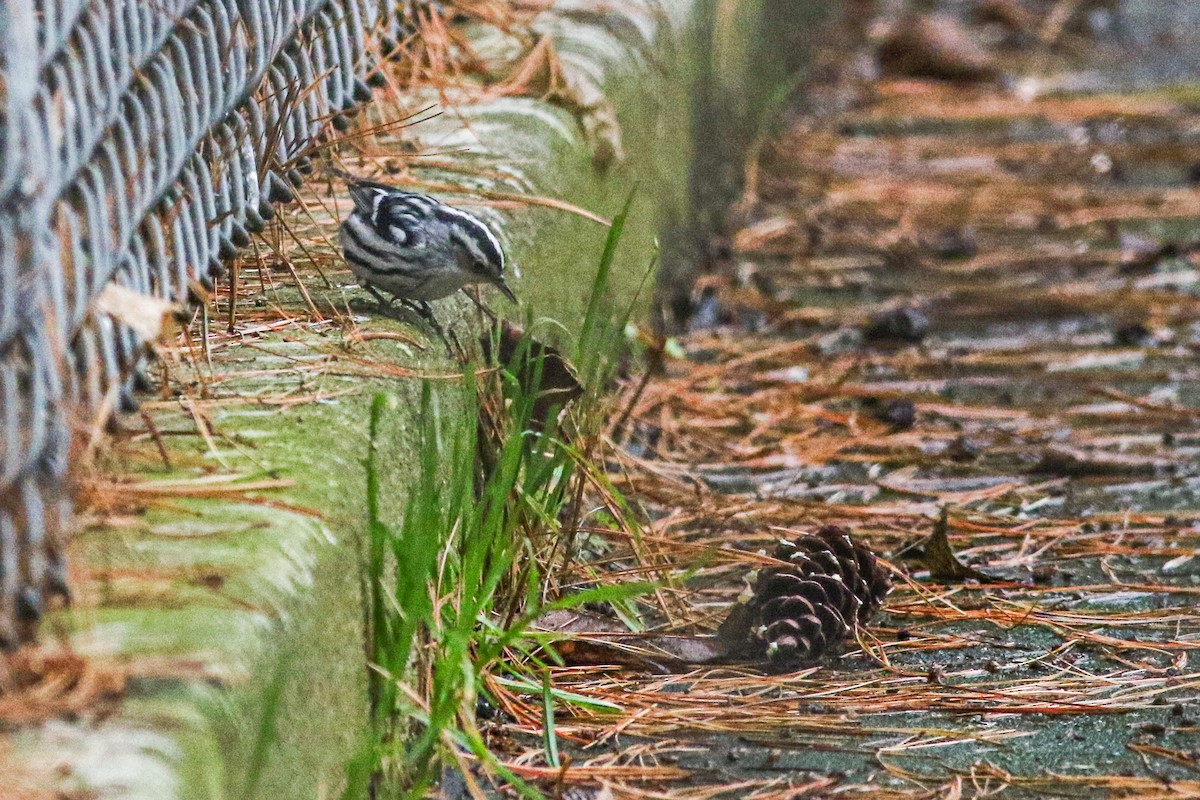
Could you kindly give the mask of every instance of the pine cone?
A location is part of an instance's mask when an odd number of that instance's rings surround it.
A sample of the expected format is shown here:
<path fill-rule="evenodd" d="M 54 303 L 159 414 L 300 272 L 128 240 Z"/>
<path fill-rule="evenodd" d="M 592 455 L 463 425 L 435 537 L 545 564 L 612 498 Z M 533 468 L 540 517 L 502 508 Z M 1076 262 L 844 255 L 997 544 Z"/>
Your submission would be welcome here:
<path fill-rule="evenodd" d="M 813 534 L 802 534 L 794 540 L 780 542 L 772 556 L 790 565 L 763 569 L 756 580 L 751 601 L 735 608 L 722 626 L 719 635 L 730 654 L 748 653 L 753 657 L 766 659 L 772 668 L 781 670 L 817 660 L 845 640 L 857 625 L 864 625 L 880 606 L 891 588 L 890 577 L 867 546 L 852 541 L 846 529 L 828 525 Z"/>

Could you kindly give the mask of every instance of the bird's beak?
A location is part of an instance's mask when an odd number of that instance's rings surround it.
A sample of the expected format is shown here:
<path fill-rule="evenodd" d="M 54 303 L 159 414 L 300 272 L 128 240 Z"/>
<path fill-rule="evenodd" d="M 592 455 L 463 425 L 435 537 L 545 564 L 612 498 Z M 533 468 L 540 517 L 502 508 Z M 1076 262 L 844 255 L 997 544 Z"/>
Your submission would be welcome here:
<path fill-rule="evenodd" d="M 517 297 L 507 285 L 503 277 L 502 276 L 495 279 L 494 284 L 508 300 L 515 304 L 518 303 Z"/>

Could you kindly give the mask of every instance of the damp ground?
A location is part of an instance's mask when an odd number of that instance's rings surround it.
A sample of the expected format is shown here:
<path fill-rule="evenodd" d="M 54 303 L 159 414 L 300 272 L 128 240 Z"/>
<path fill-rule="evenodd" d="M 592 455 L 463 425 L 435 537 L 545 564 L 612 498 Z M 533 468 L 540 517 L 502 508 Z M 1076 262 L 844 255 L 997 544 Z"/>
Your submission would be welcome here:
<path fill-rule="evenodd" d="M 593 662 L 554 670 L 555 688 L 616 705 L 618 711 L 567 703 L 554 728 L 573 761 L 562 777 L 623 797 L 1200 797 L 1200 469 L 1197 465 L 1200 325 L 1200 96 L 1191 64 L 1196 10 L 1169 3 L 1126 4 L 1119 16 L 1090 15 L 1079 26 L 1047 31 L 1055 8 L 1089 4 L 1033 4 L 1044 13 L 1023 38 L 960 20 L 989 46 L 996 74 L 965 82 L 872 74 L 869 45 L 835 56 L 749 167 L 747 196 L 732 212 L 729 240 L 711 245 L 710 271 L 695 288 L 690 322 L 662 376 L 624 388 L 629 418 L 615 433 L 610 479 L 651 521 L 635 536 L 601 538 L 592 573 L 657 576 L 665 582 L 645 620 L 651 634 L 709 635 L 746 586 L 755 555 L 782 537 L 830 523 L 846 526 L 890 563 L 897 587 L 858 645 L 799 672 L 769 675 L 752 668 L 707 668 L 664 674 L 647 661 L 603 670 Z M 530 700 L 494 727 L 496 742 L 538 763 L 542 718 Z M 925 544 L 944 509 L 959 578 L 931 559 Z"/>

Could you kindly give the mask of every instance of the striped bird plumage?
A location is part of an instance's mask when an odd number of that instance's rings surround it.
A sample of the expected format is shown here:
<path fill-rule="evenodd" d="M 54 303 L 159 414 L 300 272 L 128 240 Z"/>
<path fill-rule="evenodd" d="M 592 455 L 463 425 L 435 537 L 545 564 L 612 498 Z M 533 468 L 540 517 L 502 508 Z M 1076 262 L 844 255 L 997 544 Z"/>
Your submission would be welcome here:
<path fill-rule="evenodd" d="M 426 302 L 449 296 L 468 284 L 485 283 L 493 285 L 515 302 L 515 297 L 504 281 L 505 257 L 500 244 L 485 223 L 473 216 L 427 195 L 404 191 L 378 183 L 355 180 L 349 186 L 355 209 L 340 229 L 339 240 L 347 263 L 362 284 L 386 292 L 401 300 Z"/>

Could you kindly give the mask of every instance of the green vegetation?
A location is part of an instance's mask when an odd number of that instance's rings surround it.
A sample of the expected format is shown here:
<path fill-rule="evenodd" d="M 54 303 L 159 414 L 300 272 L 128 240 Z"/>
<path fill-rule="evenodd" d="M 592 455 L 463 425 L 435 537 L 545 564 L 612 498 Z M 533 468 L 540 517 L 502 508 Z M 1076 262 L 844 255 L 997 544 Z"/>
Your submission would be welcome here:
<path fill-rule="evenodd" d="M 366 457 L 368 531 L 362 553 L 362 584 L 371 732 L 359 753 L 349 764 L 343 797 L 386 796 L 420 797 L 435 783 L 443 766 L 468 753 L 527 798 L 541 796 L 490 754 L 475 723 L 475 711 L 485 675 L 496 674 L 542 694 L 547 730 L 547 759 L 557 761 L 552 702 L 570 700 L 553 691 L 545 674 L 555 635 L 530 628 L 542 614 L 595 602 L 622 604 L 650 588 L 644 584 L 599 586 L 557 597 L 553 578 L 542 565 L 567 565 L 572 548 L 562 540 L 575 536 L 579 502 L 586 482 L 596 477 L 586 458 L 600 432 L 603 389 L 611 383 L 628 318 L 606 300 L 610 270 L 629 207 L 629 203 L 610 229 L 574 353 L 587 389 L 567 414 L 554 399 L 563 387 L 546 385 L 550 362 L 562 358 L 526 333 L 496 326 L 491 341 L 515 337 L 510 353 L 493 346 L 489 369 L 466 369 L 458 398 L 448 397 L 427 381 L 421 392 L 417 475 L 399 523 L 385 519 L 380 498 L 393 489 L 381 482 L 379 430 L 395 401 L 385 393 L 375 396 L 370 413 L 370 448 Z"/>

